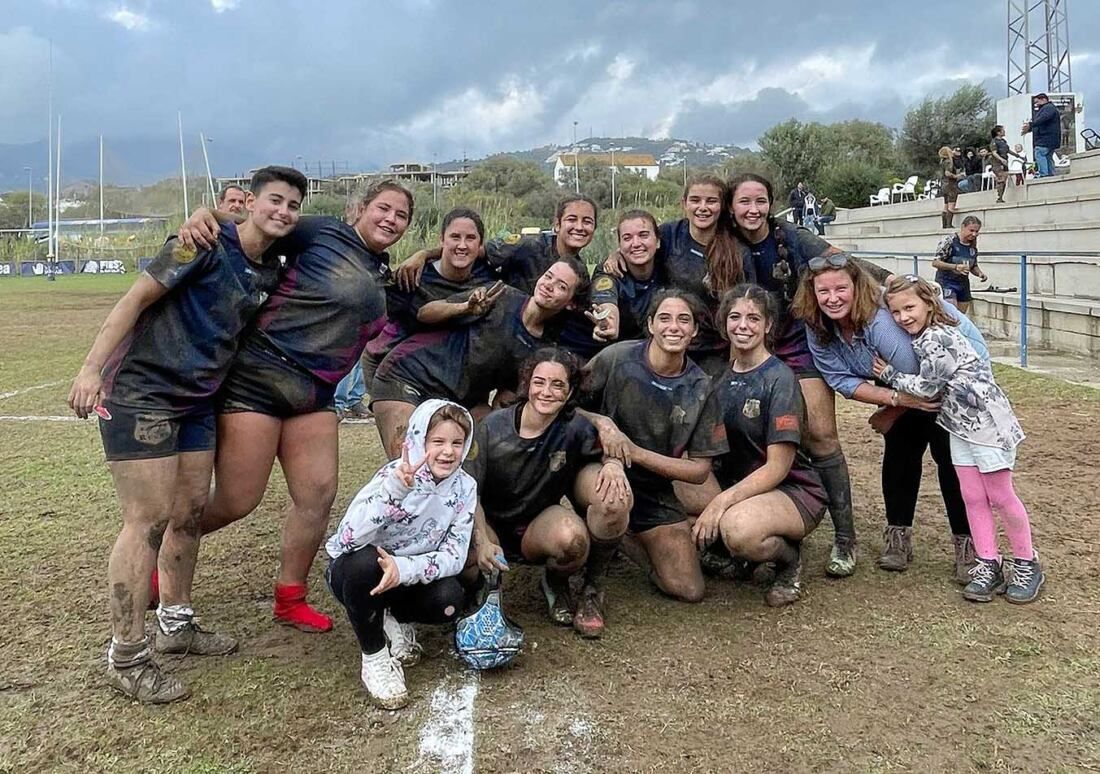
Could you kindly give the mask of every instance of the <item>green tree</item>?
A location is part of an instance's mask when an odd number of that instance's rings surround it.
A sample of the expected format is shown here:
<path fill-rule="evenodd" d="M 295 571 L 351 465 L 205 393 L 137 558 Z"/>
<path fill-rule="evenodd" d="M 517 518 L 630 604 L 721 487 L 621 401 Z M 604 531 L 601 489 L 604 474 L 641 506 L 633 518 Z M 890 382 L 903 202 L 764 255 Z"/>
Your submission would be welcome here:
<path fill-rule="evenodd" d="M 876 192 L 884 185 L 889 173 L 883 168 L 863 159 L 856 158 L 840 160 L 831 164 L 824 169 L 815 190 L 819 197 L 828 196 L 839 207 L 858 207 L 867 205 L 869 195 Z"/>
<path fill-rule="evenodd" d="M 758 139 L 763 159 L 777 173 L 773 179 L 777 201 L 785 202 L 787 192 L 801 180 L 811 186 L 826 165 L 834 158 L 836 144 L 828 127 L 818 123 L 801 123 L 793 118 L 768 130 Z"/>
<path fill-rule="evenodd" d="M 993 115 L 994 105 L 992 99 L 980 84 L 965 84 L 945 98 L 927 98 L 906 114 L 899 141 L 901 153 L 913 171 L 926 176 L 937 168 L 937 151 L 944 146 L 973 146 L 984 145 L 988 142 L 989 132 L 995 120 Z"/>
<path fill-rule="evenodd" d="M 492 157 L 474 167 L 457 188 L 461 191 L 476 191 L 505 194 L 519 199 L 534 193 L 549 190 L 554 187 L 554 182 L 549 174 L 536 162 L 519 159 L 505 155 Z"/>
<path fill-rule="evenodd" d="M 4 193 L 0 205 L 0 229 L 19 229 L 27 227 L 28 207 L 28 192 L 24 190 Z M 46 197 L 42 194 L 35 193 L 32 198 L 32 218 L 35 222 L 47 220 L 46 203 Z"/>
<path fill-rule="evenodd" d="M 827 127 L 831 136 L 831 159 L 826 162 L 826 168 L 842 160 L 859 160 L 884 170 L 900 173 L 900 157 L 898 152 L 894 130 L 880 123 L 857 120 L 852 120 L 833 124 Z"/>

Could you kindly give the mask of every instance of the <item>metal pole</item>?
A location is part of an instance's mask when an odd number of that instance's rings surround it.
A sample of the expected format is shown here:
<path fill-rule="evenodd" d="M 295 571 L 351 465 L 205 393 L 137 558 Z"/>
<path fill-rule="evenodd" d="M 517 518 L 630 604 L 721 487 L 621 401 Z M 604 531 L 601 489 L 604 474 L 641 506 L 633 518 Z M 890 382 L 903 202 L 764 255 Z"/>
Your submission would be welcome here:
<path fill-rule="evenodd" d="M 190 213 L 187 188 L 187 178 L 184 153 L 184 147 L 182 127 L 182 116 L 181 111 L 177 111 L 178 129 L 178 133 L 180 150 L 181 172 L 181 178 L 183 189 L 184 219 L 188 217 Z"/>
<path fill-rule="evenodd" d="M 204 134 L 200 131 L 200 143 L 202 148 L 205 167 L 208 180 L 208 185 L 211 198 L 211 208 L 216 208 L 216 195 L 211 173 L 206 144 L 211 141 L 211 138 L 206 138 Z"/>
<path fill-rule="evenodd" d="M 915 276 L 919 276 L 919 259 L 918 255 L 913 255 L 913 270 L 912 272 Z"/>
<path fill-rule="evenodd" d="M 48 264 L 47 280 L 55 281 L 55 271 L 60 258 L 60 244 L 59 237 L 60 233 L 61 175 L 61 114 L 59 114 L 57 123 L 56 152 L 55 196 L 56 206 L 54 221 L 55 238 L 54 236 L 55 247 L 52 260 Z"/>
<path fill-rule="evenodd" d="M 1028 316 L 1027 297 L 1028 293 L 1027 280 L 1027 255 L 1023 253 L 1020 257 L 1020 324 L 1019 357 L 1021 368 L 1028 368 Z"/>
<path fill-rule="evenodd" d="M 50 45 L 48 93 L 48 136 L 47 140 L 48 152 L 47 215 L 47 265 L 54 255 L 53 242 L 54 231 L 53 224 L 53 141 L 52 88 L 53 65 L 52 54 L 52 39 Z"/>
<path fill-rule="evenodd" d="M 33 213 L 32 209 L 33 191 L 33 171 L 31 167 L 27 167 L 25 168 L 28 173 L 28 230 L 33 242 L 33 231 L 31 231 L 33 223 Z"/>
<path fill-rule="evenodd" d="M 104 202 L 103 181 L 103 136 L 100 134 L 99 141 L 99 217 L 100 221 L 99 225 L 100 235 L 103 236 L 104 232 Z"/>

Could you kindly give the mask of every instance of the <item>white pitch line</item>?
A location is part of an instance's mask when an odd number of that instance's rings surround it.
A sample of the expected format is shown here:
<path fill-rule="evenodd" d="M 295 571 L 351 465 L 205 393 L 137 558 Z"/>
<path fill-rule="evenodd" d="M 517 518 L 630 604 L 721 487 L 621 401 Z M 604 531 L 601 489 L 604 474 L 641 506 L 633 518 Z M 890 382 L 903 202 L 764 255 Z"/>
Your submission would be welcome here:
<path fill-rule="evenodd" d="M 67 380 L 58 380 L 56 381 L 19 389 L 12 391 L 0 393 L 0 400 L 9 398 L 33 391 L 45 389 L 66 383 Z"/>
<path fill-rule="evenodd" d="M 410 769 L 416 769 L 428 765 L 441 774 L 472 774 L 474 770 L 473 755 L 474 734 L 473 725 L 474 700 L 478 690 L 478 679 L 476 674 L 458 677 L 446 677 L 433 693 L 430 701 L 429 716 L 419 735 L 419 757 Z"/>
<path fill-rule="evenodd" d="M 8 416 L 0 415 L 0 421 L 47 422 L 82 422 L 87 421 L 75 416 Z M 95 420 L 95 417 L 89 419 Z"/>

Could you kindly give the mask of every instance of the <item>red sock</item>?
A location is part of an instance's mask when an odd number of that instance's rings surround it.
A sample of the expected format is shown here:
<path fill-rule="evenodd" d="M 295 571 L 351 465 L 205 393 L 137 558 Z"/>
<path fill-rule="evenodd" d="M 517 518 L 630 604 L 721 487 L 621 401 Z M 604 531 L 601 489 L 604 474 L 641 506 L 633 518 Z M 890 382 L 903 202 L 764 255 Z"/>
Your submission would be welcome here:
<path fill-rule="evenodd" d="M 278 622 L 295 627 L 305 632 L 315 633 L 331 631 L 332 626 L 332 618 L 313 608 L 305 601 L 307 589 L 306 585 L 285 585 L 275 584 L 274 616 Z"/>
<path fill-rule="evenodd" d="M 156 610 L 159 605 L 159 574 L 158 569 L 154 567 L 150 577 L 150 594 L 147 609 L 152 610 Z"/>

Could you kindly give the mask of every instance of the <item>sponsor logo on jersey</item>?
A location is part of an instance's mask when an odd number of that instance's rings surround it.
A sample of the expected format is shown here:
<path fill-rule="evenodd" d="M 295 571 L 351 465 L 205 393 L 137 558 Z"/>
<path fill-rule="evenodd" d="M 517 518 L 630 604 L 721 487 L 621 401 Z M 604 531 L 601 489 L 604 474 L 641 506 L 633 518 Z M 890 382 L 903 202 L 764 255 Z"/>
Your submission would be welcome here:
<path fill-rule="evenodd" d="M 798 416 L 791 414 L 778 416 L 775 421 L 776 431 L 797 431 L 799 428 Z"/>
<path fill-rule="evenodd" d="M 751 398 L 746 400 L 743 406 L 742 412 L 745 417 L 751 419 L 759 418 L 761 409 L 760 400 Z"/>
<path fill-rule="evenodd" d="M 614 284 L 612 278 L 605 276 L 600 276 L 595 282 L 593 286 L 594 290 L 599 291 L 606 291 L 612 289 Z"/>
<path fill-rule="evenodd" d="M 555 452 L 550 456 L 549 467 L 550 471 L 555 473 L 561 470 L 565 466 L 567 459 L 567 454 L 564 450 Z"/>

